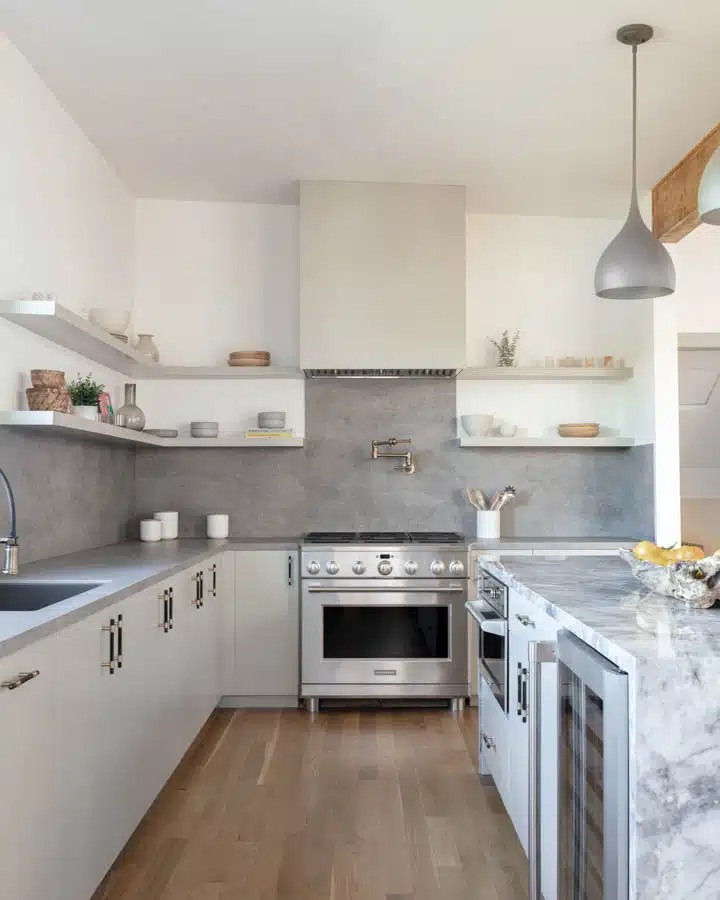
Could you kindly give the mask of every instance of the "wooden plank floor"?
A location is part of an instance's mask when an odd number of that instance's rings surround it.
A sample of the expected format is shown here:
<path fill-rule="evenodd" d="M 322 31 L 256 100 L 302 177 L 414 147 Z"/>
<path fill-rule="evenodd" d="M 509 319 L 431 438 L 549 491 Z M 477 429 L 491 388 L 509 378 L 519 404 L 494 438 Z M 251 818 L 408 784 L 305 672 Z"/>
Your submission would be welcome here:
<path fill-rule="evenodd" d="M 524 900 L 527 896 L 526 859 L 494 787 L 481 785 L 475 771 L 476 714 L 472 709 L 456 718 L 441 710 L 328 711 L 313 719 L 303 711 L 217 710 L 136 831 L 93 900 L 455 900 Z"/>

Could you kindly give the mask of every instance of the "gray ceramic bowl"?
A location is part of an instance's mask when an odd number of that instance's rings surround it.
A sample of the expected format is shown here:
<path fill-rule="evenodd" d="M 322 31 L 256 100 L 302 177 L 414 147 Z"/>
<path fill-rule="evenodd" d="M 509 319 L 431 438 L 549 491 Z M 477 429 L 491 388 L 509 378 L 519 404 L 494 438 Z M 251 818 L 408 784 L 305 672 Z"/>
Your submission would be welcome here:
<path fill-rule="evenodd" d="M 257 419 L 259 428 L 285 428 L 286 416 L 285 411 L 270 411 L 258 413 Z"/>

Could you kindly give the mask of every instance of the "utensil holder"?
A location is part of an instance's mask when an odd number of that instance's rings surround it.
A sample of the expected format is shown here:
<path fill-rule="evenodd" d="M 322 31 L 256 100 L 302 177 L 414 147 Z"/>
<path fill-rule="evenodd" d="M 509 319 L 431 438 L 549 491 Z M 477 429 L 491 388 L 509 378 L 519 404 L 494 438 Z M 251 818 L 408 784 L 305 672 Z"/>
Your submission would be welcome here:
<path fill-rule="evenodd" d="M 499 539 L 500 535 L 500 510 L 490 511 L 479 510 L 477 513 L 477 537 L 481 539 Z"/>

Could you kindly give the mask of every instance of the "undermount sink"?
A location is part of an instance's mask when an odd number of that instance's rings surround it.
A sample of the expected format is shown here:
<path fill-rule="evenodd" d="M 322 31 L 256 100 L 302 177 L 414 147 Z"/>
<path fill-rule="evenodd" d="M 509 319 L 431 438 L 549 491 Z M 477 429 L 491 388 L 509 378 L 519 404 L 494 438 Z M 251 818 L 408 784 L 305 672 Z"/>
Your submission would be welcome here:
<path fill-rule="evenodd" d="M 0 585 L 0 611 L 35 611 L 83 593 L 99 586 L 102 582 L 91 583 L 81 582 L 65 582 L 59 583 L 14 581 L 2 581 Z"/>

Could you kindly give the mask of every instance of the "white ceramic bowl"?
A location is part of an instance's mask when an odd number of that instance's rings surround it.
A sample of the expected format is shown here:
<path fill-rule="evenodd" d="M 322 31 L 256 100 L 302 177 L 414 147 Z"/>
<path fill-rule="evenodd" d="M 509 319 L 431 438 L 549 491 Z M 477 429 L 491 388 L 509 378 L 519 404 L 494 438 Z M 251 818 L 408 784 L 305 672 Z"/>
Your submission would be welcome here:
<path fill-rule="evenodd" d="M 125 310 L 119 310 L 100 308 L 92 308 L 89 312 L 89 318 L 92 323 L 97 325 L 110 333 L 119 334 L 124 334 L 129 326 L 130 320 L 130 312 Z"/>
<path fill-rule="evenodd" d="M 490 432 L 493 426 L 494 416 L 486 414 L 470 414 L 460 416 L 462 428 L 468 436 L 473 437 L 485 436 Z"/>
<path fill-rule="evenodd" d="M 190 423 L 191 437 L 206 437 L 213 438 L 218 436 L 219 426 L 217 422 L 198 421 Z"/>

